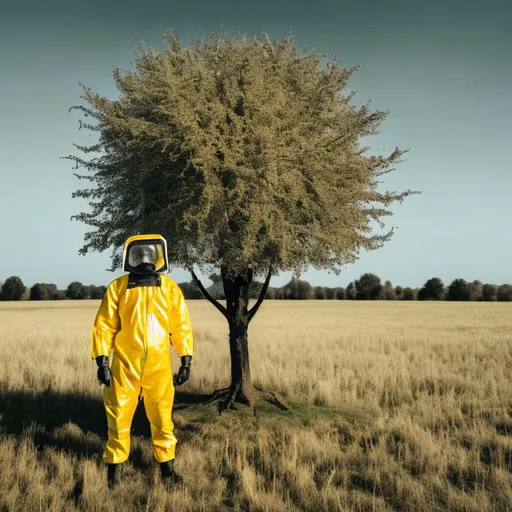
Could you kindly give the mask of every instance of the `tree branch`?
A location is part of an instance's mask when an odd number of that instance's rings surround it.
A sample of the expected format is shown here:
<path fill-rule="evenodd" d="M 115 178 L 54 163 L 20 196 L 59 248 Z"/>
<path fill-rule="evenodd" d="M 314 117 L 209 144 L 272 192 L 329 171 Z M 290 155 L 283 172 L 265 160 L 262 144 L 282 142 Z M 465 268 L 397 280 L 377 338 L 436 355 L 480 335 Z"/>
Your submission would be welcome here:
<path fill-rule="evenodd" d="M 188 269 L 191 274 L 194 281 L 200 290 L 204 297 L 214 305 L 223 315 L 228 320 L 227 309 L 218 302 L 210 295 L 196 275 L 191 267 Z"/>
<path fill-rule="evenodd" d="M 265 298 L 270 282 L 272 274 L 272 268 L 270 268 L 268 274 L 261 291 L 258 299 L 255 305 L 251 309 L 248 313 L 248 324 L 252 320 Z"/>

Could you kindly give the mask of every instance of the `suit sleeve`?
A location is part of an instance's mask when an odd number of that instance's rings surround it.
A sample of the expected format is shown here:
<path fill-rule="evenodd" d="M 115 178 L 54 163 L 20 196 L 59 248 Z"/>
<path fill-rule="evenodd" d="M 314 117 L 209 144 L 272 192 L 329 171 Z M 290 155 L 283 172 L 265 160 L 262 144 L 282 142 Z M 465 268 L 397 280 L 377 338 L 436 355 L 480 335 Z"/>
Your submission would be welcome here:
<path fill-rule="evenodd" d="M 120 329 L 120 322 L 118 306 L 119 299 L 117 290 L 114 281 L 108 287 L 96 316 L 93 329 L 90 351 L 93 358 L 100 356 L 106 356 L 108 357 L 113 347 L 114 339 L 117 333 Z"/>
<path fill-rule="evenodd" d="M 176 284 L 173 288 L 170 315 L 170 326 L 171 342 L 180 357 L 187 356 L 193 356 L 193 336 L 188 309 L 182 291 Z"/>

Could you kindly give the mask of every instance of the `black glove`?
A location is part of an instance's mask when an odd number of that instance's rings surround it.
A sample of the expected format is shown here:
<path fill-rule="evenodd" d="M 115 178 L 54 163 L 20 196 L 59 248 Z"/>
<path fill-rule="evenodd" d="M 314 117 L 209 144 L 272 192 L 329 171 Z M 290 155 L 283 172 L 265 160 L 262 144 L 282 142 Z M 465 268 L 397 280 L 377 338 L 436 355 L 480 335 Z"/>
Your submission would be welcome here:
<path fill-rule="evenodd" d="M 98 366 L 97 376 L 99 381 L 105 385 L 105 386 L 109 387 L 111 382 L 111 373 L 109 365 L 109 358 L 105 356 L 99 356 L 95 359 Z"/>
<path fill-rule="evenodd" d="M 181 359 L 181 365 L 177 374 L 174 379 L 174 383 L 177 387 L 189 380 L 191 363 L 192 356 L 182 356 Z"/>

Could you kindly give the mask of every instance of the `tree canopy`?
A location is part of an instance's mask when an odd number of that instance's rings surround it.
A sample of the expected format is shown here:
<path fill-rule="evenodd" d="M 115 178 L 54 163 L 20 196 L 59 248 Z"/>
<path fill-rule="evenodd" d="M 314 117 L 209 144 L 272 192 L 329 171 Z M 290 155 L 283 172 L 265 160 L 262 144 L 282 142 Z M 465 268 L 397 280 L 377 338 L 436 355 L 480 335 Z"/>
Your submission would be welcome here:
<path fill-rule="evenodd" d="M 56 300 L 60 298 L 60 294 L 56 284 L 50 283 L 35 283 L 30 289 L 30 300 Z"/>
<path fill-rule="evenodd" d="M 452 281 L 448 288 L 447 296 L 448 300 L 459 301 L 469 301 L 471 297 L 471 285 L 465 280 L 461 278 L 457 278 Z"/>
<path fill-rule="evenodd" d="M 426 281 L 422 288 L 418 291 L 418 300 L 441 300 L 443 297 L 444 289 L 444 285 L 441 279 L 437 277 L 435 277 Z"/>
<path fill-rule="evenodd" d="M 372 273 L 364 273 L 355 283 L 355 287 L 357 291 L 356 298 L 361 300 L 375 300 L 379 295 L 381 291 L 382 287 L 380 278 L 376 275 Z"/>
<path fill-rule="evenodd" d="M 25 287 L 23 281 L 17 276 L 11 276 L 6 279 L 1 288 L 1 296 L 3 300 L 10 301 L 17 301 L 21 300 L 25 292 Z"/>
<path fill-rule="evenodd" d="M 120 264 L 120 250 L 126 238 L 136 232 L 158 232 L 167 237 L 170 263 L 186 268 L 196 265 L 207 272 L 212 268 L 223 268 L 234 277 L 250 268 L 254 275 L 291 270 L 300 273 L 310 267 L 339 271 L 340 266 L 355 260 L 359 251 L 376 249 L 391 237 L 392 230 L 376 235 L 371 224 L 392 213 L 387 207 L 414 192 L 379 192 L 378 177 L 391 170 L 405 152 L 397 148 L 386 156 L 369 156 L 359 139 L 376 133 L 387 112 L 351 105 L 352 94 L 343 92 L 356 68 L 343 68 L 333 59 L 322 66 L 323 56 L 315 52 L 297 53 L 292 36 L 274 42 L 265 34 L 251 38 L 238 36 L 228 39 L 214 35 L 183 46 L 174 33 L 165 34 L 163 50 L 157 51 L 143 45 L 135 60 L 133 71 L 114 70 L 114 79 L 120 96 L 112 101 L 83 85 L 83 98 L 89 105 L 74 106 L 93 122 L 80 120 L 80 126 L 98 133 L 98 142 L 90 146 L 76 146 L 85 156 L 67 156 L 86 172 L 76 176 L 90 180 L 92 186 L 76 191 L 73 196 L 88 199 L 92 210 L 73 216 L 91 227 L 80 253 L 113 249 L 113 269 Z"/>
<path fill-rule="evenodd" d="M 81 283 L 76 281 L 72 281 L 68 286 L 65 292 L 66 297 L 72 299 L 85 299 L 87 296 L 87 290 L 85 286 Z"/>
<path fill-rule="evenodd" d="M 496 301 L 497 299 L 497 286 L 492 284 L 487 283 L 483 285 L 482 290 L 482 300 L 487 301 Z"/>

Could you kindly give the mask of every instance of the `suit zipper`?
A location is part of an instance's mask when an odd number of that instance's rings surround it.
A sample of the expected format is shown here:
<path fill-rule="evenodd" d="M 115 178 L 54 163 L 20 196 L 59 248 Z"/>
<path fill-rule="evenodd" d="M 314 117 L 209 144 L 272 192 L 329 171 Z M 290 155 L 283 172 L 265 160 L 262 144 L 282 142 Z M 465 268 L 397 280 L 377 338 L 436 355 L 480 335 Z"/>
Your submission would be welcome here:
<path fill-rule="evenodd" d="M 142 287 L 144 294 L 144 329 L 143 338 L 144 354 L 142 364 L 141 373 L 141 377 L 144 370 L 144 367 L 147 359 L 148 351 L 147 333 L 148 329 L 147 327 L 148 321 L 148 317 L 147 312 L 148 308 L 147 293 L 147 287 Z"/>

